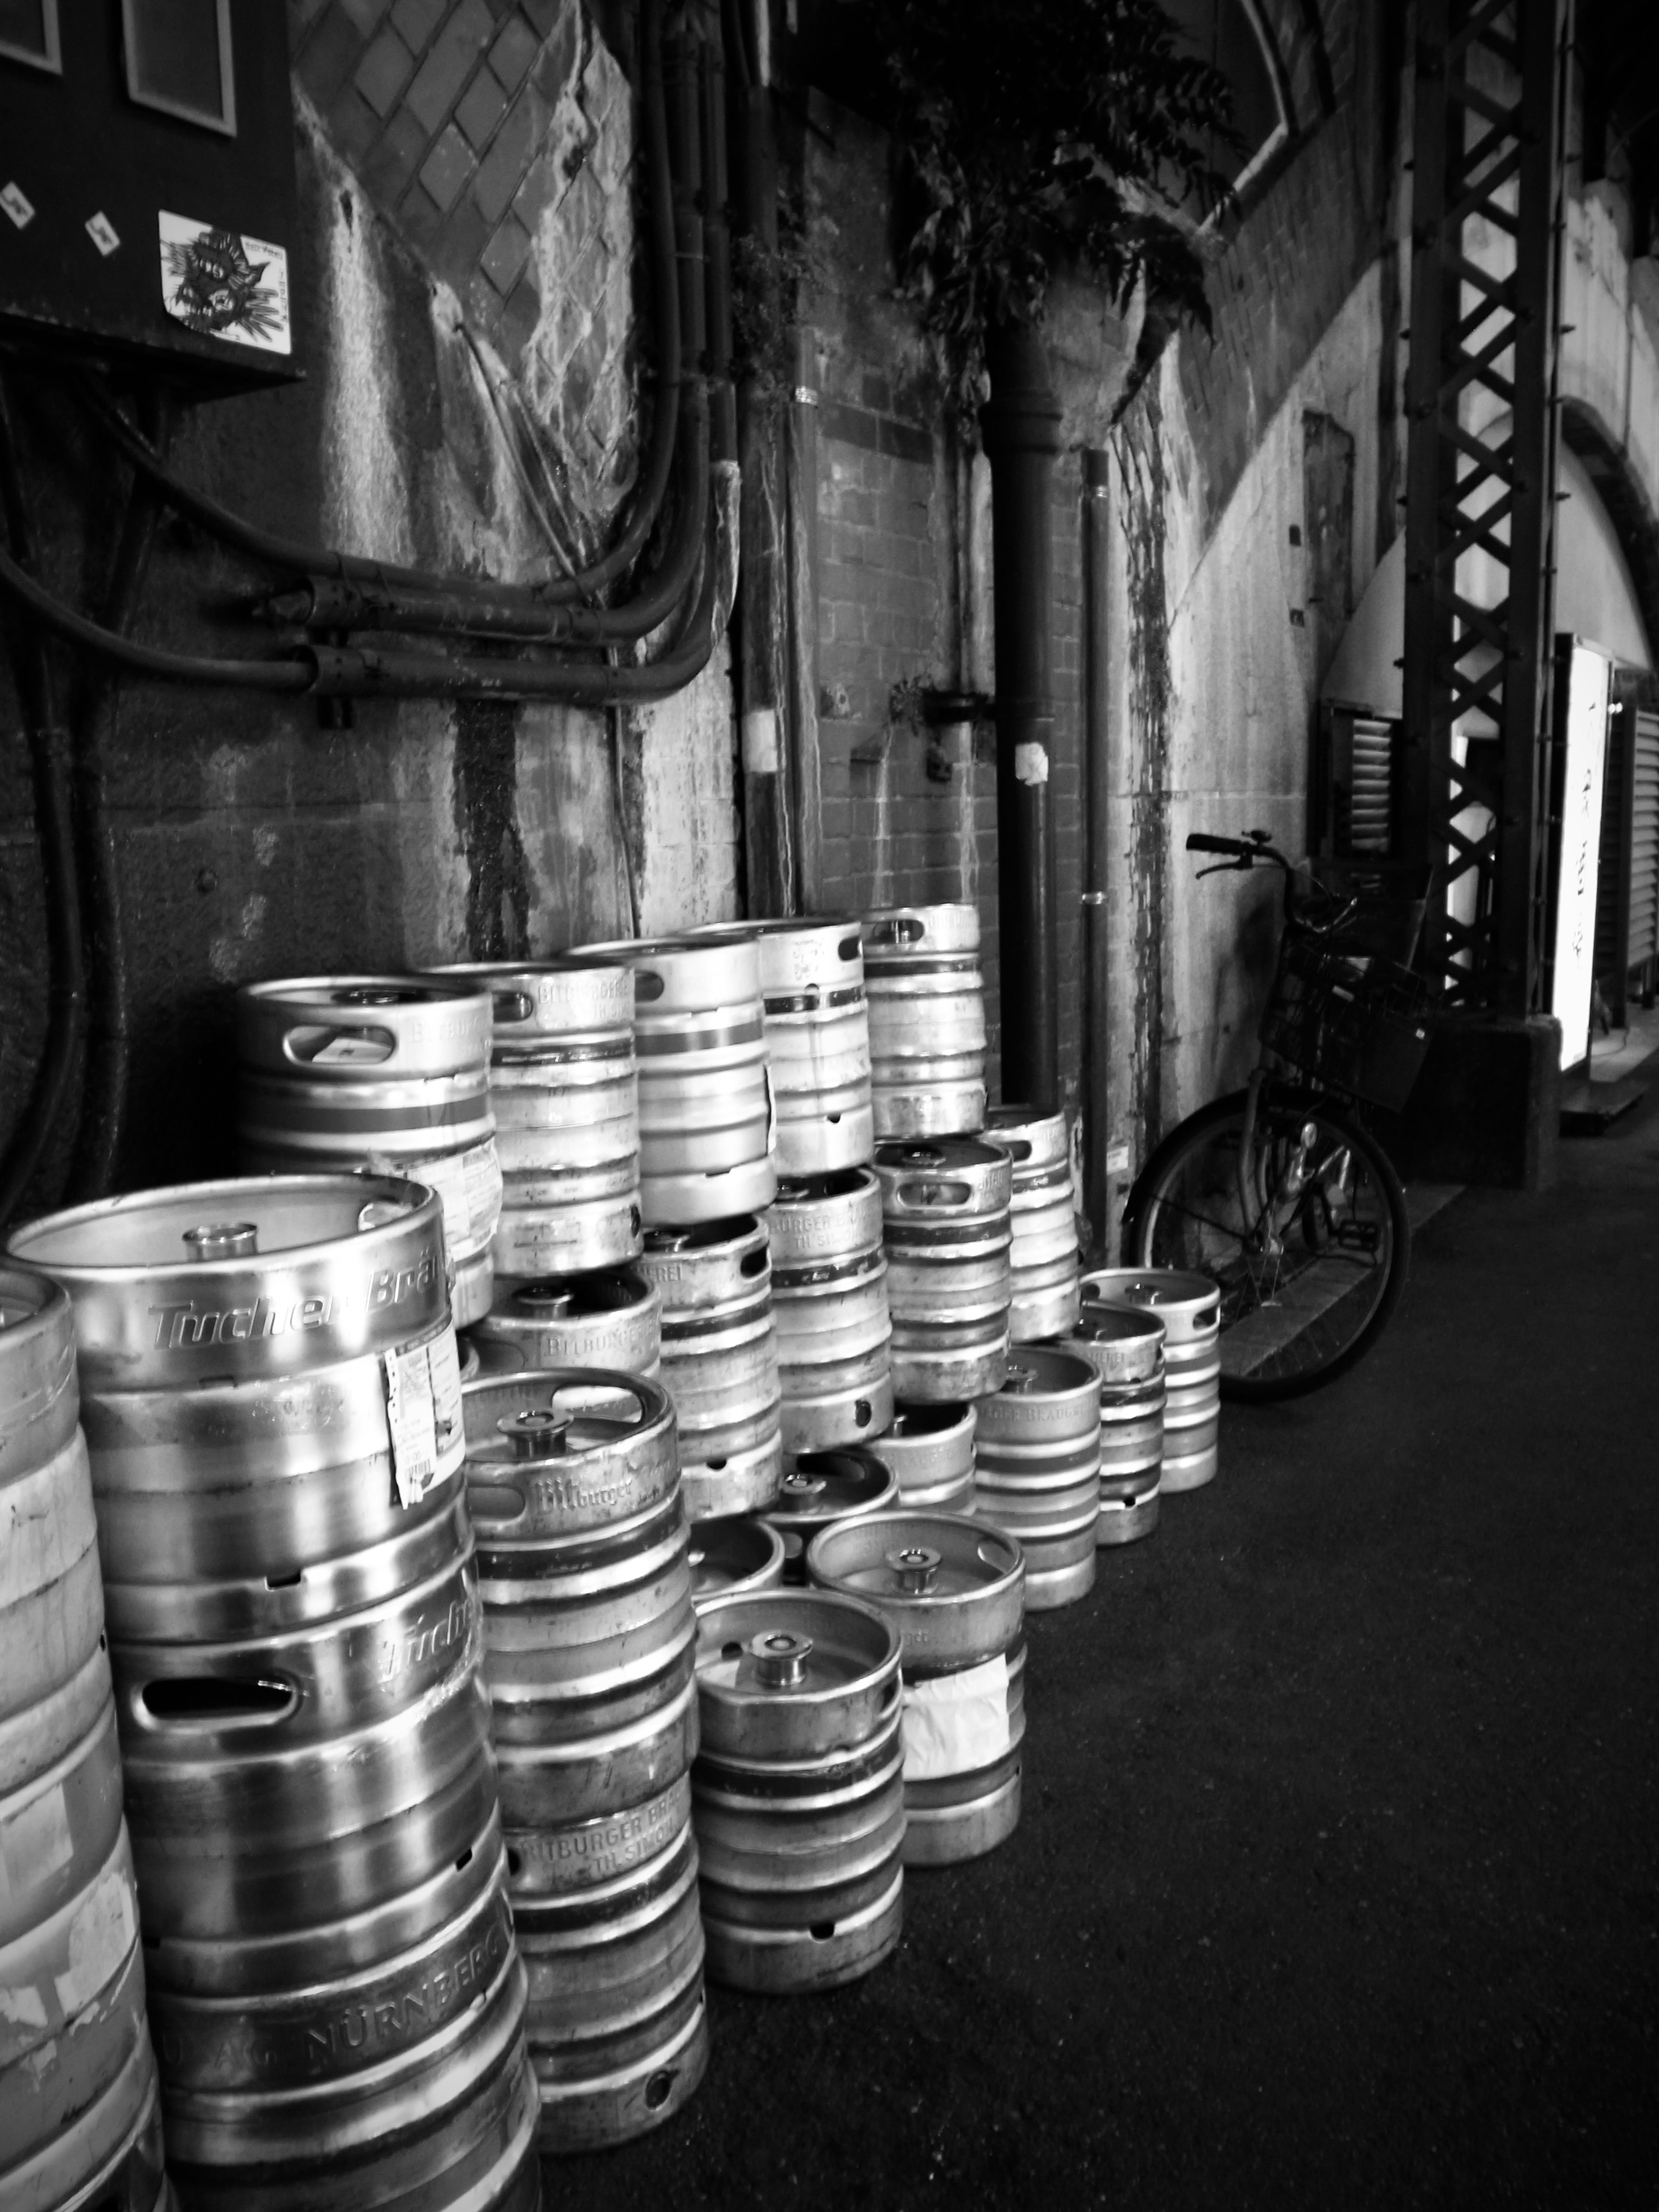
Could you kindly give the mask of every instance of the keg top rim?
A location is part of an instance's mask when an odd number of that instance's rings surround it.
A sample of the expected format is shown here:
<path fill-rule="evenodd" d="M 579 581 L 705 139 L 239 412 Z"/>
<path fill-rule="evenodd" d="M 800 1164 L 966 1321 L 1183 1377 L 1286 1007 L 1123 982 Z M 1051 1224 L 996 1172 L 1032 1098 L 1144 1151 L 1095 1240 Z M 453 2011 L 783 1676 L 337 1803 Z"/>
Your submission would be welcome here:
<path fill-rule="evenodd" d="M 1150 1307 L 1122 1299 L 1085 1300 L 1078 1320 L 1068 1333 L 1072 1338 L 1091 1341 L 1162 1338 L 1164 1334 L 1164 1323 L 1158 1313 Z"/>
<path fill-rule="evenodd" d="M 750 1515 L 727 1515 L 692 1523 L 688 1559 L 692 1576 L 694 1601 L 701 1605 L 720 1599 L 734 1584 L 750 1583 L 757 1577 L 781 1577 L 786 1550 L 781 1535 L 765 1521 Z"/>
<path fill-rule="evenodd" d="M 863 1164 L 813 1176 L 780 1177 L 774 1206 L 786 1207 L 802 1206 L 870 1194 L 878 1188 L 878 1181 L 872 1168 Z"/>
<path fill-rule="evenodd" d="M 455 1003 L 468 1004 L 489 999 L 485 990 L 449 982 L 433 971 L 349 973 L 270 978 L 240 985 L 237 996 L 252 1004 L 281 1003 L 287 1000 L 325 1000 L 331 1006 L 417 1005 Z M 341 994 L 381 990 L 389 994 L 385 1000 L 357 999 Z"/>
<path fill-rule="evenodd" d="M 939 1437 L 963 1427 L 971 1432 L 976 1424 L 976 1408 L 971 1401 L 949 1404 L 897 1402 L 893 1420 L 883 1437 L 872 1439 L 868 1448 L 879 1454 L 880 1447 L 889 1436 L 902 1443 L 913 1437 Z"/>
<path fill-rule="evenodd" d="M 1007 1167 L 1007 1152 L 972 1135 L 902 1139 L 878 1145 L 875 1156 L 875 1167 L 897 1173 L 922 1173 L 950 1168 Z"/>
<path fill-rule="evenodd" d="M 981 1603 L 1024 1585 L 1024 1554 L 1017 1540 L 976 1517 L 901 1508 L 834 1523 L 813 1538 L 806 1553 L 807 1571 L 814 1583 L 867 1603 L 932 1609 Z M 906 1590 L 891 1571 L 889 1553 L 918 1547 L 938 1557 L 938 1578 L 933 1589 Z"/>
<path fill-rule="evenodd" d="M 556 1413 L 565 1420 L 562 1450 L 568 1458 L 636 1439 L 668 1421 L 671 1406 L 662 1386 L 648 1378 L 613 1369 L 526 1367 L 507 1374 L 482 1373 L 461 1385 L 467 1464 L 471 1467 L 512 1464 L 511 1449 L 496 1427 L 501 1418 L 522 1413 Z M 631 1402 L 631 1414 L 622 1411 Z"/>
<path fill-rule="evenodd" d="M 896 1676 L 901 1650 L 899 1632 L 872 1606 L 838 1594 L 807 1589 L 780 1588 L 728 1596 L 705 1606 L 699 1611 L 696 1670 L 701 1694 L 721 1706 L 773 1705 L 799 1708 L 825 1705 L 878 1686 L 884 1676 Z M 813 1650 L 801 1685 L 768 1690 L 753 1682 L 744 1662 L 752 1638 L 772 1630 L 811 1636 Z"/>
<path fill-rule="evenodd" d="M 1088 1270 L 1079 1278 L 1085 1304 L 1127 1304 L 1148 1309 L 1219 1303 L 1220 1287 L 1215 1279 L 1197 1271 L 1146 1267 Z"/>
<path fill-rule="evenodd" d="M 42 1328 L 52 1328 L 64 1316 L 58 1310 L 68 1308 L 68 1297 L 61 1284 L 33 1267 L 19 1263 L 9 1264 L 9 1257 L 0 1259 L 0 1346 L 11 1347 Z"/>
<path fill-rule="evenodd" d="M 763 1508 L 762 1516 L 773 1527 L 791 1532 L 806 1524 L 878 1512 L 897 1498 L 897 1480 L 890 1469 L 865 1447 L 834 1447 L 798 1455 L 787 1467 L 775 1504 Z"/>
<path fill-rule="evenodd" d="M 1000 1390 L 985 1402 L 988 1408 L 1002 1400 L 1015 1404 L 1027 1395 L 1021 1386 L 1023 1378 L 1035 1381 L 1043 1396 L 1069 1395 L 1074 1393 L 1098 1392 L 1100 1380 L 1091 1364 L 1080 1354 L 1066 1350 L 1063 1346 L 1023 1343 L 1013 1346 L 1009 1353 L 1008 1378 Z"/>

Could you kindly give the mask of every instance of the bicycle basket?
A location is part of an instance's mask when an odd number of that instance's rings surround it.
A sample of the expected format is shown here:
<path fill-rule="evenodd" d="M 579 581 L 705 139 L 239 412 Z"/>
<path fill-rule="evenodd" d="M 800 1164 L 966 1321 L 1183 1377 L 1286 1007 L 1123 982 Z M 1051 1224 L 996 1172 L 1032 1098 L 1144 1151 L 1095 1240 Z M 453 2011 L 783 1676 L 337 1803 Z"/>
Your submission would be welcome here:
<path fill-rule="evenodd" d="M 1337 931 L 1322 940 L 1328 949 L 1354 957 L 1377 957 L 1407 965 L 1413 958 L 1425 915 L 1432 872 L 1430 868 L 1322 856 L 1306 864 L 1316 887 L 1336 898 L 1355 900 L 1356 909 Z"/>
<path fill-rule="evenodd" d="M 1279 965 L 1259 1032 L 1261 1042 L 1286 1062 L 1330 1088 L 1392 1112 L 1403 1108 L 1426 1054 L 1429 1039 L 1425 1018 L 1431 992 L 1423 979 L 1390 961 L 1374 957 L 1363 967 L 1350 957 L 1288 933 L 1281 942 Z"/>

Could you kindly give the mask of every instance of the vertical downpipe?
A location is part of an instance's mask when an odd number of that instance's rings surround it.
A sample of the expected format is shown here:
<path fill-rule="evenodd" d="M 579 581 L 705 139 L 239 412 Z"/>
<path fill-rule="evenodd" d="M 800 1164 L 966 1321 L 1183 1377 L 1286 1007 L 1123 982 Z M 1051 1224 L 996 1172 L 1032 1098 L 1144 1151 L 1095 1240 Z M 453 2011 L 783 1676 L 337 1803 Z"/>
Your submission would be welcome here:
<path fill-rule="evenodd" d="M 1109 507 L 1108 454 L 1102 449 L 1086 448 L 1083 453 L 1084 731 L 1085 789 L 1084 874 L 1084 981 L 1082 1092 L 1084 1202 L 1095 1252 L 1103 1255 L 1109 1248 L 1111 1194 L 1108 1155 L 1111 1121 L 1109 1027 Z"/>
<path fill-rule="evenodd" d="M 1055 880 L 1050 775 L 1054 737 L 1052 501 L 1053 463 L 1060 448 L 1061 410 L 1054 393 L 1041 338 L 1030 329 L 1004 326 L 994 333 L 988 352 L 992 394 L 983 413 L 983 434 L 993 482 L 993 572 L 998 744 L 998 858 L 1000 912 L 1002 1096 L 1048 1114 L 1058 1108 Z"/>

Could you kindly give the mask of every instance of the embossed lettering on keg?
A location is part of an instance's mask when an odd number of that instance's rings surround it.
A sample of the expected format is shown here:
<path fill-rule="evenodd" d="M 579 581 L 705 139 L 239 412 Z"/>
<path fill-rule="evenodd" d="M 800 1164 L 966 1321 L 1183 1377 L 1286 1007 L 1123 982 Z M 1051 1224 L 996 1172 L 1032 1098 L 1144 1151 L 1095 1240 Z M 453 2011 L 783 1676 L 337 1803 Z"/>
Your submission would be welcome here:
<path fill-rule="evenodd" d="M 242 987 L 236 1000 L 240 1078 L 238 1127 L 242 1161 L 251 1169 L 368 1169 L 424 1182 L 441 1196 L 457 1321 L 464 1326 L 489 1310 L 491 1249 L 503 1194 L 489 1085 L 490 1001 L 483 990 L 416 976 L 343 975 L 283 979 Z"/>
<path fill-rule="evenodd" d="M 303 2198 L 315 2207 L 447 2203 L 446 2187 L 486 2202 L 533 2201 L 534 2087 L 523 2040 L 525 1983 L 507 1923 L 476 1577 L 461 1490 L 462 1413 L 437 1199 L 411 1183 L 343 1176 L 259 1179 L 140 1194 L 32 1224 L 13 1244 L 63 1281 L 75 1306 L 100 1534 L 109 1562 L 110 1648 L 170 2155 L 189 2199 L 261 2211 Z"/>
<path fill-rule="evenodd" d="M 892 1472 L 898 1484 L 900 1505 L 907 1510 L 970 1513 L 974 1494 L 975 1410 L 972 1404 L 900 1405 L 890 1426 L 865 1448 Z"/>
<path fill-rule="evenodd" d="M 804 1585 L 806 1580 L 805 1547 L 822 1528 L 842 1519 L 881 1512 L 897 1502 L 897 1483 L 890 1470 L 872 1455 L 859 1448 L 805 1453 L 787 1463 L 777 1498 L 763 1516 L 783 1540 L 785 1556 L 783 1579 L 787 1584 Z"/>
<path fill-rule="evenodd" d="M 1161 1487 L 1164 1492 L 1196 1489 L 1213 1480 L 1218 1468 L 1220 1392 L 1219 1288 L 1212 1279 L 1195 1272 L 1146 1268 L 1090 1271 L 1082 1280 L 1087 1304 L 1126 1305 L 1156 1315 L 1164 1326 L 1165 1401 Z"/>
<path fill-rule="evenodd" d="M 984 1140 L 1008 1152 L 1012 1167 L 1011 1335 L 1015 1343 L 1052 1340 L 1064 1335 L 1077 1319 L 1080 1301 L 1079 1261 L 1068 1121 L 1064 1113 L 1040 1116 L 1025 1106 L 1005 1104 L 988 1110 Z"/>
<path fill-rule="evenodd" d="M 1018 1543 L 969 1517 L 898 1510 L 837 1523 L 812 1538 L 805 1560 L 811 1583 L 872 1606 L 902 1636 L 904 1697 L 906 1864 L 941 1864 L 980 1856 L 1003 1842 L 1018 1823 L 1024 1732 L 1024 1559 Z"/>
<path fill-rule="evenodd" d="M 71 1307 L 64 1291 L 40 1276 L 0 1267 L 0 2202 L 28 2209 L 109 2200 L 135 2207 L 153 2205 L 161 2185 L 159 2111 L 146 2012 L 136 1893 L 122 1796 L 87 1448 L 80 1429 Z"/>
<path fill-rule="evenodd" d="M 985 1122 L 987 1039 L 977 910 L 969 903 L 880 909 L 864 918 L 863 934 L 872 1060 L 875 1133 L 878 1140 L 975 1133 Z"/>
<path fill-rule="evenodd" d="M 551 1277 L 523 1282 L 497 1280 L 492 1311 L 468 1334 L 491 1373 L 511 1372 L 521 1368 L 599 1367 L 649 1377 L 658 1375 L 660 1362 L 662 1300 L 658 1291 L 634 1269 L 618 1268 L 589 1274 Z"/>
<path fill-rule="evenodd" d="M 540 962 L 460 964 L 429 971 L 440 980 L 489 991 L 492 1010 L 490 1084 L 504 1191 L 492 1256 L 498 1274 L 516 1278 L 582 1273 L 616 1265 L 638 1252 L 640 1147 L 632 981 L 628 971 L 611 962 L 568 956 Z"/>
<path fill-rule="evenodd" d="M 874 1148 L 869 1034 L 859 921 L 852 916 L 811 916 L 708 926 L 686 933 L 694 944 L 753 937 L 758 951 L 769 1066 L 775 1111 L 775 1162 L 780 1176 L 798 1178 L 821 1176 L 869 1162 Z"/>
<path fill-rule="evenodd" d="M 1006 1153 L 975 1139 L 942 1138 L 879 1147 L 875 1165 L 883 1192 L 884 1248 L 889 1262 L 888 1297 L 893 1331 L 890 1358 L 896 1398 L 902 1402 L 951 1403 L 983 1397 L 999 1388 L 1006 1370 L 1009 1336 L 1012 1170 Z"/>
<path fill-rule="evenodd" d="M 1011 1358 L 1007 1380 L 1000 1392 L 980 1403 L 976 1439 L 975 1514 L 1018 1540 L 1026 1556 L 1026 1607 L 1033 1611 L 1062 1606 L 1083 1596 L 1094 1584 L 1100 1484 L 1100 1382 L 1091 1364 L 1073 1352 L 1044 1346 L 1019 1346 Z"/>
<path fill-rule="evenodd" d="M 765 1520 L 757 1516 L 729 1516 L 704 1520 L 693 1526 L 690 1557 L 692 1575 L 694 1603 L 699 1609 L 726 1596 L 745 1595 L 779 1587 L 784 1580 L 785 1548 L 783 1537 Z"/>
<path fill-rule="evenodd" d="M 779 1992 L 834 1986 L 865 1975 L 894 1950 L 902 1931 L 904 1816 L 899 1637 L 879 1615 L 852 1600 L 808 1590 L 781 1590 L 724 1599 L 700 1613 L 697 1666 L 703 1745 L 692 1775 L 708 1974 L 738 1988 Z"/>
<path fill-rule="evenodd" d="M 781 1372 L 784 1449 L 793 1454 L 853 1443 L 880 1432 L 891 1419 L 893 1402 L 880 1186 L 872 1170 L 860 1167 L 808 1182 L 783 1181 L 768 1220 L 773 1271 L 774 1317 Z"/>
<path fill-rule="evenodd" d="M 740 1217 L 688 1230 L 650 1231 L 637 1268 L 662 1296 L 662 1376 L 678 1414 L 685 1508 L 690 1521 L 763 1508 L 775 1496 L 782 1472 L 781 1390 L 774 1319 L 767 1228 L 760 1220 Z"/>
<path fill-rule="evenodd" d="M 647 1224 L 695 1226 L 769 1206 L 777 1182 L 772 1152 L 772 1114 L 758 951 L 752 936 L 739 934 L 715 944 L 672 939 L 609 943 L 578 948 L 580 954 L 629 968 L 635 983 L 635 1037 L 638 1067 L 641 1211 Z"/>

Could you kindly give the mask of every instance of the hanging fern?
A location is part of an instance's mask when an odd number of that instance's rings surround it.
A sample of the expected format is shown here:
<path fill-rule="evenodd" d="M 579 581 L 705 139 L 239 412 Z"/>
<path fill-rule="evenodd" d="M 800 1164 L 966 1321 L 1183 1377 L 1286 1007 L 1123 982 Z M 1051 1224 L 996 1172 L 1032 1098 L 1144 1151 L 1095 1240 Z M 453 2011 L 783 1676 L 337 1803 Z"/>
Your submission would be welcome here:
<path fill-rule="evenodd" d="M 1227 83 L 1212 66 L 1181 51 L 1179 32 L 1155 0 L 877 0 L 878 36 L 887 61 L 906 173 L 900 210 L 900 275 L 935 346 L 951 405 L 970 438 L 986 392 L 985 342 L 994 326 L 1038 322 L 1055 266 L 1079 258 L 1122 305 L 1143 275 L 1163 309 L 1210 325 L 1198 226 L 1189 209 L 1209 210 L 1224 199 L 1227 187 L 1207 158 L 1215 139 L 1234 143 Z"/>

